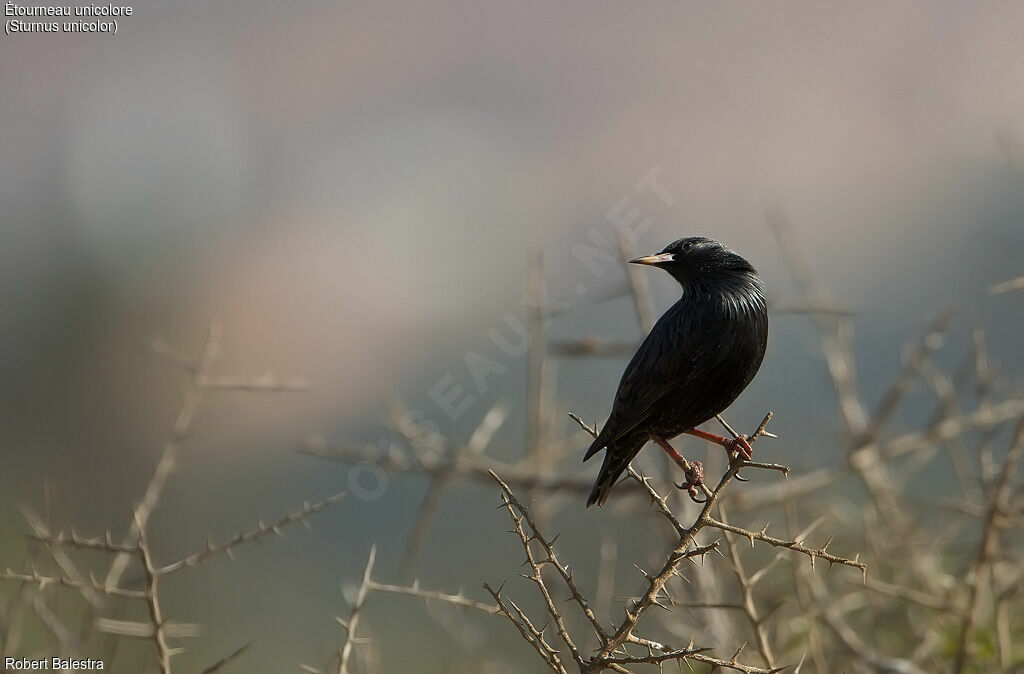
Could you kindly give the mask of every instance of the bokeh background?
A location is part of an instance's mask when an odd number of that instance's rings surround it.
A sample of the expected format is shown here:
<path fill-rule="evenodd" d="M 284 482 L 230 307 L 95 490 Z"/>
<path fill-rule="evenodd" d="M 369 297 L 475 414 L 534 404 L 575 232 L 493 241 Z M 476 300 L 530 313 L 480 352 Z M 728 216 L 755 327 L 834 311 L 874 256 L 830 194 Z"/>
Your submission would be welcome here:
<path fill-rule="evenodd" d="M 1011 3 L 455 2 L 227 2 L 136 2 L 116 35 L 0 35 L 0 566 L 18 566 L 27 545 L 18 503 L 49 508 L 55 521 L 87 531 L 123 531 L 167 439 L 186 378 L 143 346 L 155 336 L 187 355 L 198 352 L 211 319 L 225 325 L 221 373 L 307 376 L 309 392 L 285 395 L 212 394 L 205 400 L 153 525 L 154 546 L 165 559 L 202 546 L 207 529 L 222 538 L 300 503 L 347 488 L 347 469 L 293 452 L 311 434 L 359 444 L 389 439 L 384 402 L 393 395 L 463 441 L 490 405 L 505 400 L 511 411 L 494 444 L 511 457 L 524 443 L 525 360 L 503 357 L 486 336 L 510 312 L 520 318 L 528 250 L 542 251 L 550 297 L 570 304 L 547 328 L 552 341 L 592 335 L 629 340 L 638 336 L 619 265 L 596 277 L 571 251 L 611 232 L 609 215 L 624 198 L 652 223 L 636 244 L 645 253 L 683 235 L 704 234 L 724 241 L 753 261 L 779 301 L 795 294 L 764 214 L 783 208 L 834 295 L 856 310 L 861 391 L 872 402 L 898 366 L 902 346 L 946 303 L 958 311 L 947 362 L 954 363 L 967 343 L 970 319 L 985 323 L 1008 388 L 1018 388 L 1022 296 L 988 296 L 989 285 L 1024 272 L 1024 5 Z M 340 637 L 332 616 L 347 612 L 340 586 L 357 578 L 372 542 L 379 544 L 379 577 L 398 581 L 407 537 L 426 482 L 393 476 L 379 501 L 351 500 L 316 518 L 311 534 L 300 531 L 194 574 L 170 602 L 173 616 L 206 626 L 205 636 L 180 659 L 189 670 L 251 640 L 246 671 L 292 671 L 330 656 Z M 728 416 L 747 428 L 769 408 L 777 412 L 775 458 L 805 467 L 831 463 L 835 404 L 806 318 L 779 315 L 763 372 Z M 478 585 L 513 575 L 517 558 L 492 488 L 468 484 L 452 490 L 426 545 L 418 574 L 426 585 L 483 595 Z M 532 671 L 536 663 L 503 623 L 460 643 L 419 604 L 381 596 L 366 618 L 385 671 L 480 671 L 483 661 L 510 661 L 514 671 Z M 606 413 L 624 359 L 564 360 L 558 369 L 558 405 L 594 419 Z M 507 366 L 462 418 L 449 420 L 427 393 L 443 375 L 472 391 L 464 356 L 473 350 Z M 571 505 L 562 514 L 574 558 L 591 564 L 609 521 Z M 674 299 L 671 280 L 651 271 L 659 311 Z M 653 169 L 673 203 L 634 186 Z"/>

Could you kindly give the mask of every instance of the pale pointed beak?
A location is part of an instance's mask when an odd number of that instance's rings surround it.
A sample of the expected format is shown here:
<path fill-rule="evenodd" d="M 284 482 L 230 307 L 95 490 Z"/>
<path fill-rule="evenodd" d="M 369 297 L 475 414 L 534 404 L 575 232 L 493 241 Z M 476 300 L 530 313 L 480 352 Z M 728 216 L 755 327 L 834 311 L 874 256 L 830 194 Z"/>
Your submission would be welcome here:
<path fill-rule="evenodd" d="M 661 254 L 656 254 L 639 257 L 629 260 L 629 263 L 656 266 L 667 263 L 673 262 L 675 258 L 673 254 L 669 253 L 659 253 Z"/>

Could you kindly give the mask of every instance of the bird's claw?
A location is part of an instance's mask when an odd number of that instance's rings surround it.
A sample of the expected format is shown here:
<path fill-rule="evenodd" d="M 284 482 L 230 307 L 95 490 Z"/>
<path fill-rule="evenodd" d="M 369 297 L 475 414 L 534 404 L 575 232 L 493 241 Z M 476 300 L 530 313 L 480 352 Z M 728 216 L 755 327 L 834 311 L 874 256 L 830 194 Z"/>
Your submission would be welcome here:
<path fill-rule="evenodd" d="M 699 499 L 699 487 L 703 487 L 703 467 L 701 461 L 689 461 L 690 471 L 686 473 L 687 481 L 680 483 L 673 483 L 677 488 L 687 491 L 691 499 L 697 504 L 706 503 L 706 499 Z"/>
<path fill-rule="evenodd" d="M 675 486 L 680 489 L 686 491 L 693 502 L 698 504 L 702 504 L 707 502 L 706 498 L 703 499 L 699 498 L 699 492 L 696 485 L 693 485 L 689 483 L 675 483 Z"/>
<path fill-rule="evenodd" d="M 734 451 L 746 461 L 752 460 L 752 455 L 753 449 L 749 441 L 749 435 L 741 434 L 732 439 L 725 447 L 731 459 Z"/>
<path fill-rule="evenodd" d="M 749 441 L 749 436 L 745 434 L 740 434 L 735 437 L 724 445 L 731 462 L 735 453 L 736 457 L 745 461 L 751 461 L 753 449 Z M 749 482 L 749 479 L 743 478 L 737 470 L 734 478 L 741 482 Z"/>

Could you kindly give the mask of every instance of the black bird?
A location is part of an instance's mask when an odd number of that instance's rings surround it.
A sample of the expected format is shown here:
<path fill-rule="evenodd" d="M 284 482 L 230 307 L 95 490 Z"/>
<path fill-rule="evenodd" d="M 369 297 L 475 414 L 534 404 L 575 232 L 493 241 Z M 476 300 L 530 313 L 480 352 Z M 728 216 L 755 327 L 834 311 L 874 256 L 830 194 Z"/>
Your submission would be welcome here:
<path fill-rule="evenodd" d="M 695 428 L 724 411 L 750 383 L 762 363 L 768 339 L 768 319 L 763 284 L 753 266 L 738 254 L 714 240 L 702 236 L 676 240 L 659 253 L 634 259 L 629 262 L 659 267 L 670 273 L 682 286 L 682 297 L 659 319 L 626 368 L 620 382 L 609 419 L 584 456 L 584 462 L 602 449 L 606 449 L 605 459 L 587 503 L 603 505 L 616 481 L 649 438 L 662 447 L 678 463 L 684 463 L 667 441 L 684 432 L 723 444 L 728 452 L 737 451 L 749 459 L 750 447 L 745 437 L 730 440 Z"/>

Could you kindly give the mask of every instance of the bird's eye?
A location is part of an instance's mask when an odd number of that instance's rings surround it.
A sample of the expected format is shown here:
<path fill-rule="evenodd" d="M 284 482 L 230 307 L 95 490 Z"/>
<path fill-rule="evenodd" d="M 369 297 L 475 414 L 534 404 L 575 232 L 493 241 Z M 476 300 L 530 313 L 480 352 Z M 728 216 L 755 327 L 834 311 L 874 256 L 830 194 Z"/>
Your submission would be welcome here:
<path fill-rule="evenodd" d="M 693 247 L 693 243 L 688 241 L 682 244 L 682 250 L 685 251 L 690 251 Z"/>

